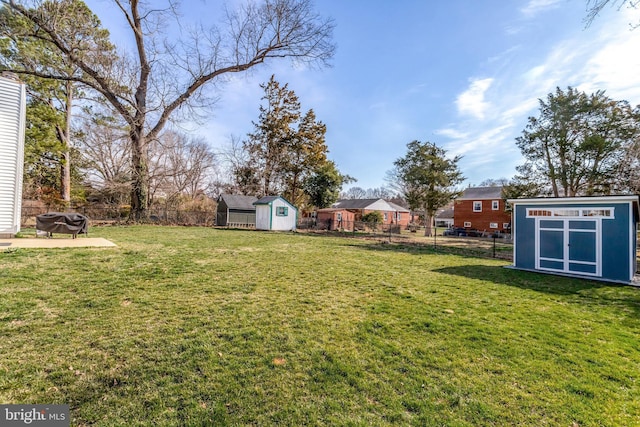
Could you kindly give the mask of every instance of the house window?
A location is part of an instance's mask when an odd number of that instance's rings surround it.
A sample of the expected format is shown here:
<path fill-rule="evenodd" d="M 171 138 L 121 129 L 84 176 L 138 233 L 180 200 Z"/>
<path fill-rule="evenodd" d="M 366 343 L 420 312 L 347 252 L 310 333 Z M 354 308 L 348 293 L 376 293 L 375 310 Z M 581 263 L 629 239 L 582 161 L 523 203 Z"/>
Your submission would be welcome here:
<path fill-rule="evenodd" d="M 505 223 L 507 222 L 503 223 L 503 229 L 509 229 L 510 227 L 510 223 Z"/>
<path fill-rule="evenodd" d="M 493 229 L 497 229 L 498 227 L 498 223 L 496 222 L 491 222 L 490 224 L 490 228 Z"/>
<path fill-rule="evenodd" d="M 276 216 L 288 216 L 288 207 L 282 206 L 278 206 L 276 209 Z"/>
<path fill-rule="evenodd" d="M 342 221 L 342 213 L 340 212 L 338 212 L 336 218 L 337 216 L 337 221 Z"/>
<path fill-rule="evenodd" d="M 471 227 L 471 222 L 464 222 L 464 227 L 467 228 Z"/>
<path fill-rule="evenodd" d="M 397 212 L 397 221 L 398 223 L 401 219 L 401 213 L 399 212 Z"/>
<path fill-rule="evenodd" d="M 473 212 L 481 212 L 482 210 L 482 202 L 480 201 L 474 201 L 473 204 Z"/>
<path fill-rule="evenodd" d="M 492 210 L 499 210 L 499 200 L 493 200 L 492 203 Z"/>
<path fill-rule="evenodd" d="M 388 214 L 385 212 L 383 215 L 383 219 L 385 223 L 387 222 L 388 218 Z"/>

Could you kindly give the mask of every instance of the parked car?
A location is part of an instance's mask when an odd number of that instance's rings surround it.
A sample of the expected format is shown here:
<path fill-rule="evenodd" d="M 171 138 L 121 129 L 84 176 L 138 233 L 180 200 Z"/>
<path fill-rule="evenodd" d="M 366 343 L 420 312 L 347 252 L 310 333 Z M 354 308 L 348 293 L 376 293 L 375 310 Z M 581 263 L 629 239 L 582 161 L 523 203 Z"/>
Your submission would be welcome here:
<path fill-rule="evenodd" d="M 472 229 L 460 227 L 453 227 L 448 229 L 443 232 L 443 236 L 457 236 L 478 237 L 482 237 L 484 233 L 476 229 Z"/>
<path fill-rule="evenodd" d="M 447 229 L 443 232 L 443 236 L 467 236 L 467 231 L 465 228 L 459 227 L 452 227 Z"/>

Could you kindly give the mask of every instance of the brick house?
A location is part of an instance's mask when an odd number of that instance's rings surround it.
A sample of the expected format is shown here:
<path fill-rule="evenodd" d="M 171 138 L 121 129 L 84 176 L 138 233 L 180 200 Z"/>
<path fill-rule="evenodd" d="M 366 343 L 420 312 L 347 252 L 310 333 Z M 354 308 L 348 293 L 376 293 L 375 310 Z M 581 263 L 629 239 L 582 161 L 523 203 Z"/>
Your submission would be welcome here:
<path fill-rule="evenodd" d="M 387 225 L 399 225 L 403 228 L 407 228 L 411 218 L 410 211 L 394 203 L 381 199 L 342 199 L 335 203 L 331 208 L 346 210 L 353 213 L 355 221 L 360 221 L 364 215 L 370 212 L 376 211 L 381 213 L 383 218 L 382 224 Z"/>
<path fill-rule="evenodd" d="M 456 199 L 454 206 L 454 227 L 473 229 L 489 232 L 501 232 L 510 233 L 511 225 L 511 212 L 505 212 L 505 202 L 502 198 L 502 187 L 471 187 L 466 189 L 460 197 Z"/>
<path fill-rule="evenodd" d="M 325 208 L 317 210 L 316 219 L 317 223 L 329 230 L 341 230 L 352 231 L 354 226 L 355 218 L 355 213 L 346 209 L 334 208 Z"/>

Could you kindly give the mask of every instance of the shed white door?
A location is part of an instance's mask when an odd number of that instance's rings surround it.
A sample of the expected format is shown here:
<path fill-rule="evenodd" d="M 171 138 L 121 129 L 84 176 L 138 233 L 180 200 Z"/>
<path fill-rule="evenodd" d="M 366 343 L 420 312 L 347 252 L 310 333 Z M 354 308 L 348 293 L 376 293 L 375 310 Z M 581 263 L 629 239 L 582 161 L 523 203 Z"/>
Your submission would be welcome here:
<path fill-rule="evenodd" d="M 594 276 L 601 276 L 601 220 L 588 218 L 572 219 L 548 219 L 536 218 L 536 269 Z"/>

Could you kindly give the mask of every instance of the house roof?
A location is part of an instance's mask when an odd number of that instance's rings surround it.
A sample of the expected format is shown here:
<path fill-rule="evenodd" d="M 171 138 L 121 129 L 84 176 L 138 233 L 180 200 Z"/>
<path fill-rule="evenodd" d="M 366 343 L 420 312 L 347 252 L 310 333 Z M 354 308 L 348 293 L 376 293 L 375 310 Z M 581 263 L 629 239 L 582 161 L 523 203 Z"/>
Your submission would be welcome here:
<path fill-rule="evenodd" d="M 346 211 L 346 209 L 344 208 L 320 208 L 322 209 L 318 209 L 317 212 L 337 212 Z"/>
<path fill-rule="evenodd" d="M 436 215 L 436 218 L 443 219 L 453 219 L 454 217 L 454 210 L 453 208 L 449 208 L 443 210 Z"/>
<path fill-rule="evenodd" d="M 362 209 L 384 211 L 408 212 L 410 211 L 394 203 L 388 202 L 383 199 L 341 199 L 332 205 L 333 208 L 346 209 Z"/>
<path fill-rule="evenodd" d="M 496 200 L 502 198 L 502 186 L 496 186 L 492 187 L 470 187 L 465 189 L 463 193 L 457 200 L 485 200 L 489 199 Z"/>
<path fill-rule="evenodd" d="M 224 194 L 219 197 L 226 204 L 228 209 L 251 210 L 255 210 L 255 206 L 252 204 L 259 199 L 253 196 L 240 195 Z"/>
<path fill-rule="evenodd" d="M 403 207 L 399 205 L 392 202 L 387 202 L 391 207 L 396 208 L 394 209 L 398 212 L 410 212 L 410 210 Z"/>

